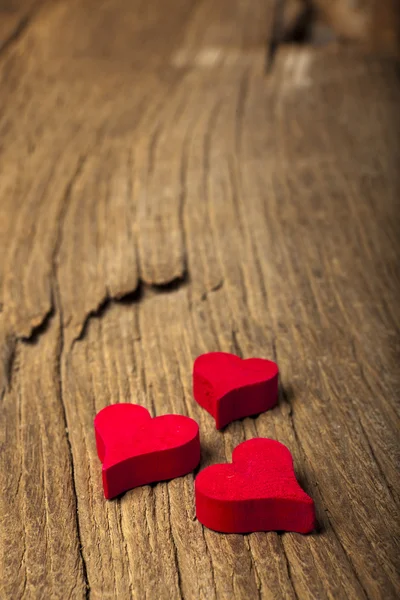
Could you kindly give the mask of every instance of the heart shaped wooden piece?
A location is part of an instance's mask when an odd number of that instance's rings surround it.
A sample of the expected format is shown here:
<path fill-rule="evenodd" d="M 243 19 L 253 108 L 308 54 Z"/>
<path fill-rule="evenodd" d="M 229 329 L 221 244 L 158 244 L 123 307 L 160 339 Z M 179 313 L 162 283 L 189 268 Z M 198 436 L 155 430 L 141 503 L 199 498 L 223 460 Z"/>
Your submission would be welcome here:
<path fill-rule="evenodd" d="M 288 531 L 302 533 L 311 532 L 315 527 L 315 510 L 313 501 L 301 488 L 296 480 L 291 453 L 282 443 L 266 438 L 254 438 L 238 445 L 233 451 L 231 464 L 218 464 L 210 466 L 201 471 L 195 481 L 196 514 L 199 521 L 208 528 L 225 533 L 244 533 L 260 531 Z"/>
<path fill-rule="evenodd" d="M 258 358 L 252 358 L 244 360 L 235 355 L 221 352 L 212 352 L 200 356 L 195 360 L 193 370 L 193 392 L 195 400 L 215 418 L 216 428 L 221 429 L 234 420 L 261 413 L 276 405 L 278 398 L 278 366 L 274 361 Z"/>
<path fill-rule="evenodd" d="M 100 411 L 94 419 L 94 424 L 98 456 L 102 463 L 102 477 L 105 498 L 109 499 L 137 486 L 170 479 L 185 475 L 193 470 L 200 462 L 200 445 L 198 424 L 192 418 L 171 414 L 152 418 L 148 410 L 141 406 L 128 403 L 121 403 L 108 406 Z"/>

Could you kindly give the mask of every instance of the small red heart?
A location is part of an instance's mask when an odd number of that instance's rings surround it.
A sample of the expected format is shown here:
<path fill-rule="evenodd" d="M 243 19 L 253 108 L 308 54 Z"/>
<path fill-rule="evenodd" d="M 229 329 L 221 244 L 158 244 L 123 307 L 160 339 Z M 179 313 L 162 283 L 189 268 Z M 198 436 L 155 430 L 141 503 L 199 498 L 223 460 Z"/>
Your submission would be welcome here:
<path fill-rule="evenodd" d="M 195 360 L 193 370 L 193 393 L 196 401 L 215 418 L 216 428 L 221 429 L 229 423 L 234 420 L 266 411 L 276 405 L 278 398 L 278 367 L 275 362 L 259 358 L 252 358 L 244 360 L 235 355 L 221 352 L 212 352 L 200 356 Z"/>
<path fill-rule="evenodd" d="M 199 521 L 208 528 L 225 533 L 246 533 L 258 531 L 289 531 L 307 534 L 315 528 L 315 512 L 313 500 L 303 491 L 296 480 L 291 453 L 282 443 L 266 438 L 254 438 L 238 445 L 233 451 L 231 464 L 219 464 L 210 466 L 200 472 L 195 481 L 196 514 Z"/>
<path fill-rule="evenodd" d="M 179 415 L 170 414 L 152 418 L 148 410 L 142 406 L 126 403 L 120 403 L 108 406 L 100 411 L 94 419 L 94 424 L 98 456 L 102 463 L 102 477 L 105 498 L 109 499 L 135 487 L 182 476 L 192 471 L 200 461 L 199 425 L 191 418 Z"/>

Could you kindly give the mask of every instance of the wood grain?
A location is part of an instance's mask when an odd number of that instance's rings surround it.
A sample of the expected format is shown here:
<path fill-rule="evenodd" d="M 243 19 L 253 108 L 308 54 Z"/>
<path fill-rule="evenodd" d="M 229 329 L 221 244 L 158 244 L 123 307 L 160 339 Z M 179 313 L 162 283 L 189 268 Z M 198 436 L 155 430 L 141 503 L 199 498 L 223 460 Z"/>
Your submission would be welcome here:
<path fill-rule="evenodd" d="M 0 422 L 1 598 L 291 598 L 348 598 L 395 599 L 398 594 L 399 453 L 398 272 L 400 87 L 396 65 L 334 46 L 323 49 L 281 47 L 266 76 L 266 52 L 273 21 L 273 2 L 174 2 L 169 3 L 67 1 L 46 3 L 33 10 L 25 30 L 0 50 L 0 344 L 0 392 L 3 417 Z M 113 502 L 104 502 L 93 431 L 93 417 L 103 406 L 120 401 L 139 402 L 156 415 L 171 411 L 195 417 L 201 428 L 203 466 L 229 460 L 236 444 L 255 436 L 271 436 L 290 446 L 301 485 L 315 499 L 319 528 L 310 536 L 276 533 L 226 536 L 204 529 L 195 518 L 192 476 L 132 490 Z M 279 406 L 264 415 L 230 424 L 223 433 L 216 431 L 209 415 L 193 401 L 191 386 L 192 361 L 200 352 L 222 350 L 277 359 L 282 374 Z"/>

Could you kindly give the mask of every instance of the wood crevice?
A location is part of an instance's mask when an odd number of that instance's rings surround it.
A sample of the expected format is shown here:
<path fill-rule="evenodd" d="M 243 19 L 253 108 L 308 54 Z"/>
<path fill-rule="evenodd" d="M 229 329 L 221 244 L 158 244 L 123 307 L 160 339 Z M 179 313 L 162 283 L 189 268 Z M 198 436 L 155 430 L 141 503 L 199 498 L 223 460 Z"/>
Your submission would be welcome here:
<path fill-rule="evenodd" d="M 28 336 L 17 336 L 15 340 L 28 344 L 37 344 L 40 338 L 49 328 L 52 320 L 55 314 L 55 308 L 53 296 L 52 291 L 50 293 L 50 305 L 47 311 L 42 315 L 42 319 L 40 323 L 32 328 Z"/>
<path fill-rule="evenodd" d="M 245 536 L 245 541 L 249 554 L 250 564 L 254 574 L 254 577 L 257 589 L 258 595 L 259 600 L 262 600 L 263 596 L 262 587 L 262 580 L 258 572 L 256 564 L 256 559 L 253 553 L 251 541 L 251 534 Z M 244 432 L 244 426 L 243 429 Z"/>
<path fill-rule="evenodd" d="M 165 489 L 168 502 L 168 517 L 170 536 L 171 541 L 173 549 L 174 560 L 176 567 L 177 584 L 180 596 L 180 600 L 183 600 L 185 597 L 183 590 L 182 581 L 182 577 L 179 564 L 178 553 L 178 549 L 174 535 L 172 525 L 171 518 L 172 520 L 171 513 L 171 505 L 168 486 L 166 485 Z"/>
<path fill-rule="evenodd" d="M 87 566 L 83 551 L 83 541 L 80 527 L 79 518 L 78 497 L 76 485 L 76 480 L 74 460 L 71 439 L 70 440 L 66 405 L 64 400 L 63 379 L 63 374 L 64 340 L 64 335 L 63 318 L 61 304 L 58 308 L 59 316 L 59 324 L 60 322 L 58 345 L 56 359 L 56 368 L 58 375 L 57 383 L 62 415 L 68 450 L 71 473 L 72 490 L 76 507 L 75 516 L 75 522 L 79 555 L 82 567 L 82 572 L 85 588 L 85 597 L 89 599 L 90 593 L 90 586 L 88 576 Z M 59 303 L 59 292 L 57 279 L 54 284 L 56 288 L 55 293 L 56 302 Z"/>
<path fill-rule="evenodd" d="M 27 583 L 26 555 L 27 549 L 26 532 L 24 528 L 22 536 L 23 544 L 23 550 L 18 569 L 19 573 L 22 568 L 24 573 L 23 578 L 23 587 L 21 597 L 25 594 Z M 18 497 L 20 492 L 24 466 L 22 452 L 21 454 L 19 468 L 19 472 L 16 489 L 16 493 L 14 498 L 14 502 L 18 498 L 20 509 L 24 518 L 25 516 L 25 508 L 24 497 L 22 497 L 22 502 L 20 502 Z M 22 401 L 19 393 L 18 395 L 18 416 L 19 430 L 18 435 L 21 436 L 22 410 Z M 13 363 L 11 368 L 15 367 L 17 347 L 15 343 L 14 350 L 15 354 L 13 358 Z M 10 376 L 10 383 L 12 380 L 12 376 Z"/>
<path fill-rule="evenodd" d="M 125 536 L 122 521 L 122 511 L 121 502 L 118 498 L 118 507 L 119 529 L 124 548 L 124 554 L 128 572 L 129 582 L 129 592 L 131 597 L 133 597 L 133 583 L 132 581 L 130 565 L 127 540 Z"/>
<path fill-rule="evenodd" d="M 395 505 L 397 504 L 397 500 L 395 499 L 393 491 L 390 485 L 373 448 L 371 442 L 363 425 L 361 416 L 359 414 L 356 406 L 356 413 L 360 427 L 372 457 L 376 465 L 378 471 L 385 486 Z M 355 343 L 353 337 L 350 345 L 355 361 L 358 366 L 358 368 L 361 379 L 366 387 L 369 391 L 372 398 L 374 394 L 369 382 L 365 374 L 363 366 L 362 361 L 358 359 L 356 347 Z"/>
<path fill-rule="evenodd" d="M 207 300 L 208 296 L 213 293 L 218 291 L 223 288 L 225 281 L 223 277 L 219 282 L 210 288 L 210 289 L 203 292 L 200 297 L 200 300 L 203 301 Z"/>
<path fill-rule="evenodd" d="M 132 305 L 137 304 L 147 298 L 157 294 L 169 294 L 179 290 L 189 284 L 189 273 L 185 270 L 181 276 L 175 277 L 169 281 L 164 283 L 144 283 L 140 278 L 136 288 L 122 295 L 116 295 L 110 296 L 106 294 L 99 303 L 97 307 L 89 311 L 86 315 L 79 329 L 78 333 L 72 340 L 70 344 L 71 351 L 73 346 L 84 338 L 91 320 L 94 319 L 102 318 L 112 306 L 116 304 L 127 305 Z"/>
<path fill-rule="evenodd" d="M 180 193 L 178 209 L 178 220 L 182 238 L 183 250 L 182 263 L 183 261 L 182 273 L 182 277 L 185 282 L 188 282 L 189 277 L 188 256 L 188 243 L 185 222 L 185 206 L 187 195 L 187 178 L 188 160 L 191 132 L 189 127 L 185 135 L 182 149 L 179 174 L 180 184 Z"/>
<path fill-rule="evenodd" d="M 238 332 L 234 329 L 233 328 L 231 333 L 232 343 L 232 349 L 233 353 L 243 359 L 244 358 L 244 354 L 238 340 Z"/>
<path fill-rule="evenodd" d="M 3 42 L 0 46 L 0 57 L 16 43 L 17 43 L 24 34 L 30 24 L 32 18 L 32 14 L 28 14 L 23 16 L 18 22 L 16 26 L 9 35 Z"/>
<path fill-rule="evenodd" d="M 397 505 L 397 501 L 394 496 L 393 492 L 379 461 L 373 448 L 370 441 L 364 426 L 363 426 L 361 418 L 359 418 L 359 424 L 370 452 L 372 458 L 375 463 L 380 476 L 382 481 L 385 485 L 388 492 L 394 504 Z"/>
<path fill-rule="evenodd" d="M 12 389 L 12 376 L 15 356 L 16 356 L 17 345 L 19 342 L 29 344 L 33 344 L 37 343 L 40 336 L 47 330 L 54 315 L 54 306 L 51 300 L 50 308 L 43 314 L 41 322 L 37 325 L 31 328 L 28 336 L 24 336 L 13 333 L 9 333 L 6 337 L 3 349 L 3 357 L 2 364 L 5 384 L 0 391 L 0 401 L 6 390 L 11 391 Z"/>
<path fill-rule="evenodd" d="M 7 389 L 10 391 L 12 390 L 12 376 L 15 357 L 17 340 L 15 334 L 9 334 L 4 341 L 3 354 L 3 364 L 2 364 L 4 376 L 4 384 L 0 391 L 0 400 L 2 399 Z"/>
<path fill-rule="evenodd" d="M 81 561 L 82 573 L 85 589 L 85 597 L 88 599 L 90 595 L 90 587 L 86 562 L 83 551 L 83 541 L 80 527 L 77 490 L 74 459 L 68 424 L 67 409 L 64 397 L 63 365 L 65 346 L 65 328 L 59 278 L 58 261 L 63 238 L 63 231 L 65 219 L 68 211 L 72 195 L 72 191 L 75 184 L 83 169 L 85 163 L 87 159 L 87 155 L 82 155 L 78 160 L 76 168 L 65 189 L 62 206 L 58 217 L 56 241 L 51 258 L 51 280 L 52 284 L 51 295 L 54 305 L 54 312 L 58 315 L 59 325 L 59 330 L 58 343 L 55 360 L 57 376 L 56 384 L 58 388 L 58 395 L 60 400 L 61 410 L 67 445 L 70 468 L 72 492 L 76 509 L 75 512 L 75 526 L 77 538 L 77 543 L 80 561 Z"/>
<path fill-rule="evenodd" d="M 50 7 L 52 3 L 47 0 L 32 0 L 25 3 L 29 6 L 24 7 L 24 2 L 16 2 L 16 10 L 22 13 L 15 26 L 4 39 L 0 46 L 0 59 L 16 44 L 25 36 L 36 19 L 36 15 L 40 12 L 45 4 L 47 3 Z M 21 8 L 17 5 L 22 4 Z"/>
<path fill-rule="evenodd" d="M 352 571 L 354 576 L 362 591 L 366 600 L 369 600 L 369 596 L 362 582 L 361 581 L 356 569 L 345 548 L 336 531 L 335 527 L 333 526 L 331 518 L 329 516 L 329 511 L 327 508 L 325 511 L 326 515 L 330 528 L 334 535 Z"/>
<path fill-rule="evenodd" d="M 279 540 L 286 566 L 287 575 L 295 598 L 297 600 L 299 600 L 299 597 L 295 587 L 294 582 L 292 577 L 290 561 L 289 560 L 284 546 L 283 539 L 283 535 L 285 535 L 286 534 L 281 534 L 277 534 Z"/>
<path fill-rule="evenodd" d="M 211 554 L 206 538 L 204 527 L 201 524 L 201 530 L 202 534 L 208 559 L 210 563 L 211 579 L 213 590 L 214 590 L 215 598 L 218 598 L 218 595 L 216 581 L 214 567 Z M 197 520 L 197 517 L 194 518 Z"/>

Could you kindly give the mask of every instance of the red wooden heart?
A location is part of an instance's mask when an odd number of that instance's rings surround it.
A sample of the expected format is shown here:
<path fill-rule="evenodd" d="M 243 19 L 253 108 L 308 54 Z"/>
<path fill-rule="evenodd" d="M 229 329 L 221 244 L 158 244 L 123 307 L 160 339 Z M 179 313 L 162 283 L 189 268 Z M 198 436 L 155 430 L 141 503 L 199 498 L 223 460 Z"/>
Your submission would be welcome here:
<path fill-rule="evenodd" d="M 266 438 L 254 438 L 238 445 L 233 451 L 231 464 L 215 464 L 201 471 L 195 481 L 196 514 L 199 521 L 208 528 L 225 533 L 243 533 L 259 531 L 288 531 L 307 533 L 315 528 L 315 512 L 313 500 L 301 489 L 295 477 L 291 453 L 282 443 Z"/>
<path fill-rule="evenodd" d="M 193 392 L 195 400 L 215 418 L 216 428 L 221 429 L 233 420 L 260 413 L 272 408 L 278 401 L 278 367 L 275 362 L 259 358 L 252 358 L 244 360 L 237 356 L 228 353 L 218 352 L 212 352 L 200 356 L 195 360 L 193 370 Z"/>
<path fill-rule="evenodd" d="M 200 461 L 199 425 L 192 419 L 184 416 L 171 414 L 158 417 L 152 419 L 148 410 L 141 406 L 127 403 L 109 405 L 96 415 L 94 423 L 98 456 L 103 464 L 102 469 L 103 486 L 105 497 L 110 499 L 129 489 L 139 486 L 185 475 L 194 469 Z"/>

